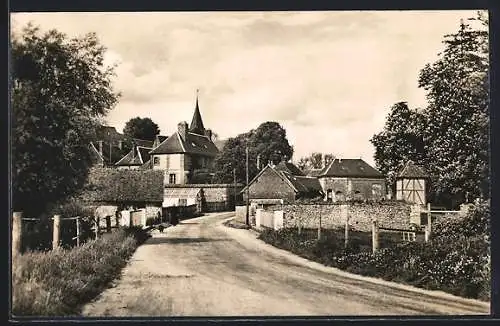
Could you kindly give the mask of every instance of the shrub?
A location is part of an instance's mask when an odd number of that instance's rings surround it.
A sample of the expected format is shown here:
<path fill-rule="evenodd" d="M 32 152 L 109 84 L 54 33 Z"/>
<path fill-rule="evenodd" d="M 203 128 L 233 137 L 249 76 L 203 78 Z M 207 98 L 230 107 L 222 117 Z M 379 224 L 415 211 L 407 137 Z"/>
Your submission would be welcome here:
<path fill-rule="evenodd" d="M 90 300 L 97 295 L 116 277 L 139 243 L 146 238 L 144 231 L 135 228 L 129 229 L 123 228 L 118 231 L 88 242 L 81 246 L 68 250 L 63 249 L 49 252 L 29 252 L 20 256 L 13 262 L 12 281 L 13 296 L 12 301 L 12 313 L 17 316 L 65 316 L 78 314 L 80 305 Z"/>

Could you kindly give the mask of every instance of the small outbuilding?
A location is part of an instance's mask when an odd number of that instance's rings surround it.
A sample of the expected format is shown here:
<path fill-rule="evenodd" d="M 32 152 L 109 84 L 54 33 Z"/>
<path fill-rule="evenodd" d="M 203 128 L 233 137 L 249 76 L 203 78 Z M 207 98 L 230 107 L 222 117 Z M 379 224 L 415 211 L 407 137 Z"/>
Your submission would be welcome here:
<path fill-rule="evenodd" d="M 429 177 L 425 170 L 420 166 L 409 160 L 396 178 L 396 199 L 405 201 L 405 202 L 414 204 L 425 205 L 427 201 L 427 182 Z"/>

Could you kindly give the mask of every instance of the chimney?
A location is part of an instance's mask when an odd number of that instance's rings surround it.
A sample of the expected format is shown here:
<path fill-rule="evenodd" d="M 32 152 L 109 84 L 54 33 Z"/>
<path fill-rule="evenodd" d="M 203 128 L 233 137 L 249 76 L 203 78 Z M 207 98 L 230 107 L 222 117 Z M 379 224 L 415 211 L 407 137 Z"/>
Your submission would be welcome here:
<path fill-rule="evenodd" d="M 206 129 L 204 132 L 205 136 L 207 136 L 211 141 L 212 137 L 212 131 L 210 129 Z"/>
<path fill-rule="evenodd" d="M 183 121 L 178 124 L 178 132 L 183 140 L 185 141 L 186 139 L 187 132 L 188 126 L 187 122 Z"/>

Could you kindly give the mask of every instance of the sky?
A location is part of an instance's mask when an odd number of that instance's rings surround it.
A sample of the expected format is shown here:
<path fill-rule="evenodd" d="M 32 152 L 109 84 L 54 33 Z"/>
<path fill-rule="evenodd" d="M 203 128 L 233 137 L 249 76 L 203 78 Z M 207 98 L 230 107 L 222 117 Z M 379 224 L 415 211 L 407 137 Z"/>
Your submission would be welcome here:
<path fill-rule="evenodd" d="M 106 118 L 106 122 L 121 132 L 126 122 L 133 117 L 148 117 L 158 124 L 163 136 L 175 132 L 180 121 L 190 122 L 194 111 L 197 89 L 199 89 L 199 104 L 205 127 L 212 129 L 222 140 L 256 128 L 265 121 L 277 121 L 286 129 L 289 142 L 294 148 L 294 161 L 313 152 L 331 153 L 340 158 L 361 158 L 374 166 L 374 149 L 369 140 L 375 134 L 381 131 L 390 108 L 395 102 L 406 101 L 411 108 L 426 107 L 425 90 L 418 88 L 418 72 L 428 63 L 434 62 L 443 48 L 443 36 L 457 31 L 461 18 L 475 17 L 475 11 L 312 11 L 308 12 L 186 12 L 80 13 L 17 13 L 11 15 L 11 29 L 16 30 L 31 21 L 43 30 L 56 29 L 72 37 L 94 32 L 106 49 L 106 64 L 118 63 L 113 87 L 122 94 L 119 102 Z"/>

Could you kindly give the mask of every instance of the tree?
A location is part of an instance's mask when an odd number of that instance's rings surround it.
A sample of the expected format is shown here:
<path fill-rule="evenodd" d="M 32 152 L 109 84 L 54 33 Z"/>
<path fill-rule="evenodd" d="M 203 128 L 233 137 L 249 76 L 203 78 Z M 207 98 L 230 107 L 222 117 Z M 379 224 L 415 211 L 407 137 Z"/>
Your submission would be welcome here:
<path fill-rule="evenodd" d="M 127 137 L 145 140 L 149 140 L 153 141 L 160 132 L 158 125 L 149 118 L 144 118 L 136 117 L 129 120 L 125 125 L 123 131 L 124 135 L 129 136 Z"/>
<path fill-rule="evenodd" d="M 458 32 L 444 37 L 445 49 L 434 63 L 426 65 L 421 71 L 419 78 L 419 86 L 427 91 L 427 100 L 429 104 L 423 111 L 410 110 L 404 102 L 397 103 L 392 108 L 382 132 L 374 136 L 371 141 L 375 148 L 375 161 L 380 171 L 388 176 L 389 183 L 393 184 L 395 173 L 400 170 L 406 160 L 411 159 L 425 166 L 431 178 L 430 201 L 451 207 L 455 207 L 467 199 L 477 197 L 489 197 L 489 121 L 488 34 L 487 30 L 488 24 L 486 17 L 480 15 L 469 20 L 479 22 L 481 26 L 475 28 L 461 21 Z"/>
<path fill-rule="evenodd" d="M 320 169 L 329 164 L 335 157 L 335 155 L 331 154 L 327 154 L 316 152 L 312 152 L 309 156 L 303 157 L 298 161 L 297 165 L 300 169 L 304 171 L 314 169 Z"/>
<path fill-rule="evenodd" d="M 276 122 L 264 122 L 256 129 L 239 135 L 233 138 L 229 138 L 225 144 L 223 149 L 218 155 L 215 160 L 214 167 L 215 171 L 214 182 L 219 183 L 232 183 L 234 179 L 233 174 L 233 169 L 235 169 L 237 182 L 242 183 L 246 183 L 246 148 L 248 145 L 249 159 L 249 182 L 259 171 L 257 160 L 260 164 L 260 168 L 264 167 L 268 162 L 278 163 L 283 159 L 287 160 L 291 158 L 293 154 L 293 149 L 290 145 L 286 137 L 286 130 Z"/>
<path fill-rule="evenodd" d="M 84 184 L 91 160 L 89 145 L 102 118 L 117 102 L 119 95 L 112 91 L 111 80 L 114 73 L 114 67 L 105 67 L 103 63 L 104 47 L 100 45 L 95 34 L 88 34 L 80 38 L 68 39 L 65 35 L 54 30 L 43 33 L 29 23 L 20 34 L 12 35 L 11 53 L 12 71 L 11 77 L 12 85 L 11 91 L 12 123 L 11 135 L 12 143 L 12 199 L 13 209 L 35 214 L 40 212 L 50 204 L 68 197 L 80 189 Z"/>
<path fill-rule="evenodd" d="M 408 160 L 411 160 L 418 164 L 424 164 L 425 160 L 425 146 L 423 136 L 426 123 L 425 115 L 417 110 L 413 110 L 409 108 L 406 102 L 400 102 L 393 105 L 387 117 L 383 130 L 379 133 L 373 136 L 369 141 L 375 146 L 375 153 L 374 157 L 376 165 L 380 172 L 386 176 L 389 187 L 394 187 L 395 183 L 395 178 Z"/>
<path fill-rule="evenodd" d="M 426 110 L 428 122 L 423 135 L 428 143 L 427 154 L 427 165 L 432 177 L 432 182 L 435 193 L 435 200 L 453 206 L 464 201 L 466 197 L 489 197 L 489 98 L 488 21 L 480 13 L 477 18 L 469 19 L 480 23 L 480 27 L 473 28 L 462 20 L 457 33 L 445 36 L 445 49 L 436 62 L 426 65 L 419 76 L 419 87 L 426 89 L 429 105 Z"/>

